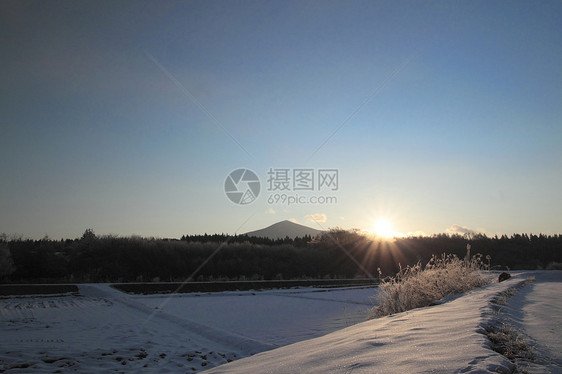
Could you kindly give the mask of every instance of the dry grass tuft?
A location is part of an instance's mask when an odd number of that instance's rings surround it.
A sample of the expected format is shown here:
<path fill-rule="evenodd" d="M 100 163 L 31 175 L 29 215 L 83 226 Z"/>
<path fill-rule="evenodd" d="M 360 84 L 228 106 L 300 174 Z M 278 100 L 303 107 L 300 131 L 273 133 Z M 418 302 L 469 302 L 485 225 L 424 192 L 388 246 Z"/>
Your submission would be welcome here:
<path fill-rule="evenodd" d="M 492 278 L 481 271 L 487 269 L 480 254 L 463 260 L 454 255 L 443 255 L 441 256 L 433 256 L 424 268 L 419 262 L 414 266 L 409 266 L 403 269 L 394 277 L 384 282 L 379 286 L 378 305 L 371 310 L 371 319 L 402 312 L 416 308 L 428 306 L 446 296 L 463 293 L 471 289 L 483 286 L 492 282 Z"/>
<path fill-rule="evenodd" d="M 486 327 L 486 334 L 492 344 L 492 349 L 511 360 L 524 359 L 532 361 L 534 356 L 528 338 L 526 338 L 524 334 L 511 325 L 503 323 L 498 326 L 490 325 Z"/>

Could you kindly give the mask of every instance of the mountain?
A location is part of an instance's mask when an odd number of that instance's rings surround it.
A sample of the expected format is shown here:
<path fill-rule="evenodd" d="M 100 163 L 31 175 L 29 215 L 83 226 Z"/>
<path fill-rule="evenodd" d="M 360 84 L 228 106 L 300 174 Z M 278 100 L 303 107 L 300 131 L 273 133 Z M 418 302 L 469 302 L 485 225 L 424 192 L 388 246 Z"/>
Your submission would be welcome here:
<path fill-rule="evenodd" d="M 257 237 L 263 237 L 273 239 L 283 239 L 287 236 L 291 238 L 300 237 L 307 235 L 314 237 L 323 231 L 315 229 L 303 225 L 297 224 L 287 220 L 284 220 L 262 229 L 245 233 L 245 235 Z"/>

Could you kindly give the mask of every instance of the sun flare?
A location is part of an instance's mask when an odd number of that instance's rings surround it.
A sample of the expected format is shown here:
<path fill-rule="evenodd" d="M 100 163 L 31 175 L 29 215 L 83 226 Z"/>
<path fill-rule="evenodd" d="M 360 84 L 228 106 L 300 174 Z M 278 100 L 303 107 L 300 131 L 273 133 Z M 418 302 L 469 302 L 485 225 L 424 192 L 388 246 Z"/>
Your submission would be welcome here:
<path fill-rule="evenodd" d="M 373 231 L 376 236 L 387 239 L 394 237 L 394 232 L 392 229 L 391 224 L 388 220 L 384 219 L 378 219 L 374 224 L 374 229 Z"/>

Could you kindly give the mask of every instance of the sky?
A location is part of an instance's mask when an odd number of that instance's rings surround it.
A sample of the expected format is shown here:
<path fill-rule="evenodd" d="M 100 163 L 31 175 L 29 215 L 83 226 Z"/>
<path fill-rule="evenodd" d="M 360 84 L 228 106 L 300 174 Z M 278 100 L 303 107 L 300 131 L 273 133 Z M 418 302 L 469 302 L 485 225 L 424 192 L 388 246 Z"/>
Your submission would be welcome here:
<path fill-rule="evenodd" d="M 97 234 L 134 235 L 177 238 L 185 234 L 244 233 L 287 219 L 319 229 L 338 227 L 371 230 L 379 219 L 387 220 L 396 234 L 480 232 L 488 235 L 522 233 L 562 234 L 562 1 L 218 1 L 5 1 L 0 2 L 0 182 L 0 232 L 31 238 L 75 238 L 91 227 Z M 260 192 L 234 203 L 224 191 L 230 172 L 249 168 L 257 178 Z M 234 173 L 233 192 L 252 191 L 250 174 Z"/>

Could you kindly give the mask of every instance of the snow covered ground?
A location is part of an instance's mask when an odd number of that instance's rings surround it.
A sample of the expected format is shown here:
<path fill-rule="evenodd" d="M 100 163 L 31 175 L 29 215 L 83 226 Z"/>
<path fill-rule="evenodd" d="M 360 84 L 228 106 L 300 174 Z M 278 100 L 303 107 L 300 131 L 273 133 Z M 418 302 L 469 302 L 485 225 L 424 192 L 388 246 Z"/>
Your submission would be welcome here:
<path fill-rule="evenodd" d="M 502 312 L 504 316 L 504 321 L 521 330 L 530 341 L 535 358 L 534 362 L 527 362 L 522 365 L 525 370 L 532 373 L 562 373 L 562 271 L 539 271 L 526 273 L 530 276 L 535 276 L 536 281 L 524 287 L 508 300 L 508 304 Z"/>
<path fill-rule="evenodd" d="M 530 342 L 544 355 L 538 363 L 520 363 L 521 368 L 532 373 L 562 373 L 562 366 L 559 358 L 562 351 L 561 325 L 562 307 L 562 272 L 520 272 L 508 281 L 471 291 L 463 296 L 437 306 L 422 308 L 366 322 L 317 338 L 297 343 L 240 360 L 208 371 L 208 373 L 352 373 L 424 373 L 511 372 L 515 367 L 509 360 L 494 351 L 485 335 L 485 327 L 499 319 L 509 322 L 516 314 L 521 322 L 521 327 L 529 330 Z M 499 293 L 520 284 L 528 276 L 536 276 L 536 282 L 526 286 L 508 300 L 508 305 L 499 309 L 493 307 L 491 300 Z"/>
<path fill-rule="evenodd" d="M 376 288 L 317 289 L 311 288 L 246 292 L 226 292 L 209 294 L 149 295 L 126 295 L 104 284 L 79 285 L 81 296 L 35 297 L 13 297 L 0 299 L 0 372 L 98 372 L 102 371 L 135 372 L 195 372 L 280 346 L 322 335 L 365 320 Z"/>
<path fill-rule="evenodd" d="M 537 357 L 534 363 L 521 363 L 530 373 L 562 373 L 562 286 L 562 271 L 546 272 L 519 272 L 506 282 L 493 284 L 442 304 L 364 322 L 376 288 L 307 289 L 164 296 L 126 295 L 103 284 L 80 285 L 80 296 L 34 297 L 13 297 L 0 299 L 0 372 L 12 373 L 19 372 L 196 372 L 211 368 L 210 373 L 347 373 L 498 372 L 510 370 L 514 364 L 493 350 L 483 331 L 490 322 L 501 320 L 520 328 L 529 338 Z M 499 309 L 490 302 L 497 294 L 519 284 L 532 274 L 537 281 L 523 287 Z"/>
<path fill-rule="evenodd" d="M 365 320 L 374 302 L 372 298 L 377 288 L 309 289 L 281 290 L 254 292 L 227 292 L 197 296 L 181 296 L 170 298 L 166 296 L 141 296 L 136 299 L 142 304 L 161 309 L 174 316 L 185 318 L 213 327 L 221 331 L 229 331 L 269 345 L 273 348 L 320 336 Z"/>

